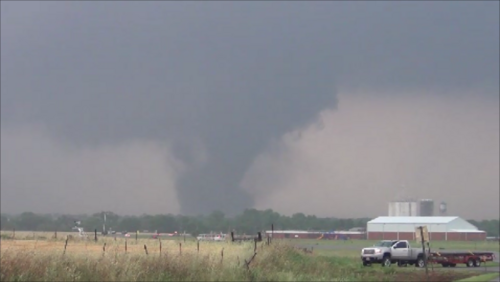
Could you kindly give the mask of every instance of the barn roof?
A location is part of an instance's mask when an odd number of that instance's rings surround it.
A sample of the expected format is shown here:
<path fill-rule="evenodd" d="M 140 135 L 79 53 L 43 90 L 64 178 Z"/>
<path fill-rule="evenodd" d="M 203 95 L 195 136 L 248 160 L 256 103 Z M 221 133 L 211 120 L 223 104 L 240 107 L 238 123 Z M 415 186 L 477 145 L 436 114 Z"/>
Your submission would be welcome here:
<path fill-rule="evenodd" d="M 465 229 L 451 229 L 450 232 L 467 233 L 485 233 L 485 231 L 481 230 Z"/>
<path fill-rule="evenodd" d="M 460 217 L 452 216 L 399 216 L 401 217 L 393 216 L 382 216 L 374 219 L 368 222 L 368 224 L 372 223 L 381 224 L 444 224 L 449 223 L 454 220 L 458 219 Z"/>

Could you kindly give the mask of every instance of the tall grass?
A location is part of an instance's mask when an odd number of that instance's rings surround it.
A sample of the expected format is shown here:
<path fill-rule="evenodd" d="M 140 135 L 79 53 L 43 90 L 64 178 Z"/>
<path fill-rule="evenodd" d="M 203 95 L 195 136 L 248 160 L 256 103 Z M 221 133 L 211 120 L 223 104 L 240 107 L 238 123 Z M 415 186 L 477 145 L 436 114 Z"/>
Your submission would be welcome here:
<path fill-rule="evenodd" d="M 272 244 L 268 246 L 260 245 L 254 259 L 247 268 L 246 264 L 253 254 L 253 242 L 242 244 L 217 244 L 204 245 L 199 253 L 193 250 L 192 246 L 181 253 L 174 251 L 160 254 L 153 252 L 147 255 L 136 251 L 127 253 L 111 248 L 106 252 L 86 251 L 82 248 L 79 252 L 68 250 L 64 256 L 62 250 L 10 249 L 2 252 L 0 281 L 7 281 L 303 281 L 308 280 L 323 281 L 341 278 L 344 273 L 328 271 L 326 266 L 328 260 L 313 262 L 311 255 L 303 254 L 286 244 Z M 220 253 L 224 246 L 224 256 Z"/>
<path fill-rule="evenodd" d="M 64 240 L 26 241 L 2 240 L 2 247 L 0 267 L 0 281 L 401 281 L 402 276 L 407 281 L 425 281 L 425 272 L 414 268 L 400 269 L 401 268 L 362 267 L 358 259 L 352 258 L 319 256 L 299 250 L 286 242 L 275 241 L 270 246 L 262 242 L 258 243 L 256 256 L 247 267 L 247 263 L 254 253 L 254 242 L 228 243 L 201 242 L 199 252 L 195 242 L 162 241 L 162 253 L 159 252 L 159 240 L 150 240 L 130 240 L 126 253 L 123 239 L 103 238 L 97 242 L 76 240 L 69 242 L 66 251 L 63 255 Z M 469 272 L 456 271 L 449 274 L 441 272 L 438 281 L 448 281 L 471 276 Z M 148 255 L 144 249 L 144 244 L 148 245 Z M 106 242 L 106 250 L 101 249 Z M 178 250 L 181 242 L 182 251 Z"/>

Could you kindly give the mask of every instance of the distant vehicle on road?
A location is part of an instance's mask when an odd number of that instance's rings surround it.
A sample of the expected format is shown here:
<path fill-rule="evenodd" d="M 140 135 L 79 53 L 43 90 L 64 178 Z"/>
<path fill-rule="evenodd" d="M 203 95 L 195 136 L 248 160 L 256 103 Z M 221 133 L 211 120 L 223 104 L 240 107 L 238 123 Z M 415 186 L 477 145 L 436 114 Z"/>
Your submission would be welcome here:
<path fill-rule="evenodd" d="M 226 235 L 226 234 L 221 233 L 219 234 L 200 234 L 197 236 L 197 240 L 200 241 L 225 241 L 227 236 Z"/>

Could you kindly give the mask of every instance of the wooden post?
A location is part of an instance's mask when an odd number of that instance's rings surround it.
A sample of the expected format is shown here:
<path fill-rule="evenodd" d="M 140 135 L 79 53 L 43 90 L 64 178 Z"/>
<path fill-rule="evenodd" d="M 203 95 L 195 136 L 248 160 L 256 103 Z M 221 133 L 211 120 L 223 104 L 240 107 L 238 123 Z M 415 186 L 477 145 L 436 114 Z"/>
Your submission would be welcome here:
<path fill-rule="evenodd" d="M 56 229 L 54 236 L 56 240 L 57 238 L 57 230 Z"/>
<path fill-rule="evenodd" d="M 424 262 L 426 270 L 427 281 L 429 281 L 428 269 L 427 260 L 427 256 L 425 252 L 425 243 L 423 231 L 423 226 L 419 226 L 421 239 L 422 249 L 423 250 Z"/>
<path fill-rule="evenodd" d="M 256 253 L 257 249 L 257 238 L 254 238 L 254 253 Z"/>
<path fill-rule="evenodd" d="M 231 231 L 231 239 L 233 243 L 234 241 L 234 233 L 235 232 Z"/>
<path fill-rule="evenodd" d="M 15 236 L 15 228 L 13 228 L 13 233 L 12 237 L 14 240 Z"/>
<path fill-rule="evenodd" d="M 162 247 L 162 243 L 160 237 L 158 237 L 159 243 L 159 254 L 160 252 L 159 256 L 161 257 Z"/>
<path fill-rule="evenodd" d="M 148 252 L 146 244 L 144 244 L 144 249 L 147 256 L 148 254 Z"/>
<path fill-rule="evenodd" d="M 103 256 L 104 256 L 106 248 L 106 241 L 103 246 Z"/>
<path fill-rule="evenodd" d="M 68 242 L 68 235 L 65 242 L 65 244 L 63 254 L 64 255 L 65 254 Z"/>
<path fill-rule="evenodd" d="M 96 243 L 97 241 L 97 229 L 95 229 L 95 238 L 94 239 Z"/>
<path fill-rule="evenodd" d="M 221 253 L 221 265 L 223 263 L 224 249 L 225 248 L 222 248 Z"/>
<path fill-rule="evenodd" d="M 427 247 L 429 254 L 431 253 L 430 242 L 427 242 Z M 433 269 L 434 264 L 432 262 L 431 264 L 431 269 L 433 273 L 434 271 L 434 267 Z M 426 262 L 427 264 L 427 261 Z"/>
<path fill-rule="evenodd" d="M 487 272 L 487 268 L 486 261 L 485 259 L 481 259 L 482 262 L 484 267 L 484 272 L 486 273 Z"/>
<path fill-rule="evenodd" d="M 271 232 L 272 230 L 271 235 L 270 244 L 272 242 L 274 233 L 274 225 L 273 223 L 271 227 L 272 227 L 271 230 L 272 228 Z"/>
<path fill-rule="evenodd" d="M 137 245 L 138 235 L 138 231 L 137 229 L 135 239 Z"/>
<path fill-rule="evenodd" d="M 127 253 L 127 239 L 125 242 L 125 253 Z"/>
<path fill-rule="evenodd" d="M 182 243 L 179 243 L 179 255 L 181 255 L 182 251 Z"/>
<path fill-rule="evenodd" d="M 197 253 L 199 253 L 199 239 L 197 242 Z"/>

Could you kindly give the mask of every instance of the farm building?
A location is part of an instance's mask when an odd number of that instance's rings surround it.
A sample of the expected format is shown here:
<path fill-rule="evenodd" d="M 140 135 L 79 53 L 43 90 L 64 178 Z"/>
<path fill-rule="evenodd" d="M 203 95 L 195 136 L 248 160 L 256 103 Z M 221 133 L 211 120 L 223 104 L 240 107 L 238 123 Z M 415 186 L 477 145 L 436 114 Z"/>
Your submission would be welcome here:
<path fill-rule="evenodd" d="M 476 227 L 460 217 L 448 216 L 444 217 L 432 216 L 422 216 L 416 217 L 412 216 L 388 217 L 383 216 L 373 219 L 367 223 L 367 239 L 372 240 L 415 240 L 415 229 L 419 226 L 427 226 L 430 240 L 454 240 L 458 241 L 477 240 L 486 240 L 486 232 L 480 230 Z"/>
<path fill-rule="evenodd" d="M 331 231 L 327 232 L 321 231 L 313 231 L 291 230 L 276 230 L 272 231 L 267 229 L 266 236 L 272 237 L 278 239 L 292 238 L 301 239 L 313 239 L 334 240 L 357 239 L 366 239 L 366 233 L 362 231 Z"/>

